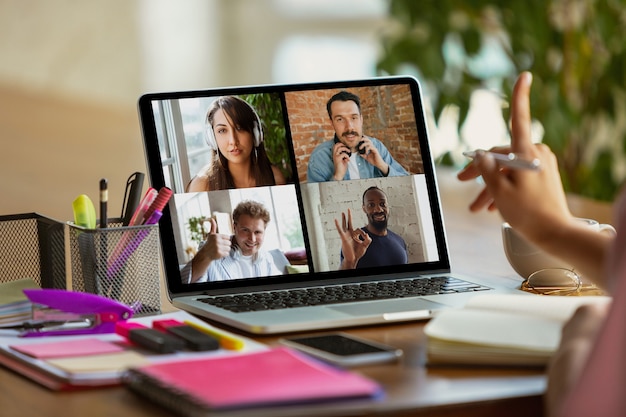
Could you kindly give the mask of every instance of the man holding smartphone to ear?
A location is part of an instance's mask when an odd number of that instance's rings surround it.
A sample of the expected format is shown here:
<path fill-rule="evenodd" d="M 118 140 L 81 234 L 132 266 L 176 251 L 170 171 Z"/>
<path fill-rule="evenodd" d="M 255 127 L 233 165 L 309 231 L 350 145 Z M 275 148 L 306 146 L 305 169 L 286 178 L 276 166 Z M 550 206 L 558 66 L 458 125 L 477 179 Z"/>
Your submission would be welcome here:
<path fill-rule="evenodd" d="M 409 175 L 407 171 L 393 158 L 383 143 L 378 139 L 363 135 L 363 118 L 361 112 L 360 98 L 356 95 L 346 91 L 342 91 L 332 96 L 327 103 L 327 109 L 335 134 L 333 139 L 319 144 L 313 151 L 309 159 L 307 174 L 308 182 L 319 182 Z"/>

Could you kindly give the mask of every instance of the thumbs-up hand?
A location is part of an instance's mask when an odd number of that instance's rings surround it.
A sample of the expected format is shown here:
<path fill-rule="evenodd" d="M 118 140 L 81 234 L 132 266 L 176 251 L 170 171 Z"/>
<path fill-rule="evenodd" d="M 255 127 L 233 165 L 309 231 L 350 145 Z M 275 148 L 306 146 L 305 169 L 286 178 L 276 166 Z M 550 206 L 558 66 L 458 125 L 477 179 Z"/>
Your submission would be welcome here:
<path fill-rule="evenodd" d="M 210 222 L 211 226 L 204 245 L 200 249 L 196 257 L 200 256 L 205 259 L 212 261 L 228 256 L 231 248 L 231 241 L 230 236 L 217 233 L 217 224 L 215 219 L 211 217 Z"/>

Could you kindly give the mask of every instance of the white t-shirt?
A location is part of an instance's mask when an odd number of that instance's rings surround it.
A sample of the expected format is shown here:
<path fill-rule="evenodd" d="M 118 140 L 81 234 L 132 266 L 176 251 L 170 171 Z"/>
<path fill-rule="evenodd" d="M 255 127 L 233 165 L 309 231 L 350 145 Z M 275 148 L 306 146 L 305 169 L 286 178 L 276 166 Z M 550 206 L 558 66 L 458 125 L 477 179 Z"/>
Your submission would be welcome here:
<path fill-rule="evenodd" d="M 239 266 L 241 269 L 241 276 L 246 277 L 253 277 L 254 273 L 252 261 L 253 256 L 252 255 L 248 256 L 241 255 L 237 258 L 236 262 Z"/>
<path fill-rule="evenodd" d="M 362 158 L 356 153 L 352 153 L 349 160 L 348 169 L 349 175 L 351 180 L 356 179 L 360 179 L 360 175 L 358 165 L 358 159 L 356 158 Z"/>

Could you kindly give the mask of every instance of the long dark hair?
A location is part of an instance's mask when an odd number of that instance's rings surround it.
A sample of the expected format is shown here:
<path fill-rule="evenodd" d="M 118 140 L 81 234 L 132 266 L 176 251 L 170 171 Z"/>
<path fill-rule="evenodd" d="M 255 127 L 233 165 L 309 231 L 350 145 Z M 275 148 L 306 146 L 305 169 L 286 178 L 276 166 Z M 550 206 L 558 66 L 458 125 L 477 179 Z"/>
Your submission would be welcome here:
<path fill-rule="evenodd" d="M 262 135 L 262 129 L 259 118 L 250 104 L 236 96 L 224 96 L 215 100 L 207 112 L 206 120 L 208 129 L 212 129 L 215 112 L 220 109 L 231 118 L 235 125 L 248 132 L 254 137 L 257 129 L 256 135 Z M 217 148 L 214 148 L 208 170 L 207 189 L 212 190 L 231 189 L 235 188 L 234 181 L 228 167 L 228 161 Z M 250 155 L 250 166 L 252 174 L 256 181 L 256 186 L 268 186 L 275 185 L 275 181 L 271 163 L 268 157 L 262 139 L 257 147 L 256 145 Z"/>

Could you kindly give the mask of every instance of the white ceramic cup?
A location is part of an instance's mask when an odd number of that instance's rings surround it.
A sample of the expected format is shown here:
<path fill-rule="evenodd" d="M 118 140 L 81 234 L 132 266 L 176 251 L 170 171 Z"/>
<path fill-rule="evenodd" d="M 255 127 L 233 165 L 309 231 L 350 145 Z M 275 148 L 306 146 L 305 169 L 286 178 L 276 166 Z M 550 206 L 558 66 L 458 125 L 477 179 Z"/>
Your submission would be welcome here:
<path fill-rule="evenodd" d="M 504 250 L 507 258 L 510 264 L 519 275 L 526 279 L 536 271 L 550 269 L 561 269 L 574 270 L 572 266 L 546 253 L 530 243 L 512 228 L 507 222 L 502 224 L 502 234 Z M 583 222 L 589 227 L 603 233 L 616 234 L 614 227 L 608 224 L 602 224 L 595 220 L 583 218 L 579 218 L 576 220 Z"/>

